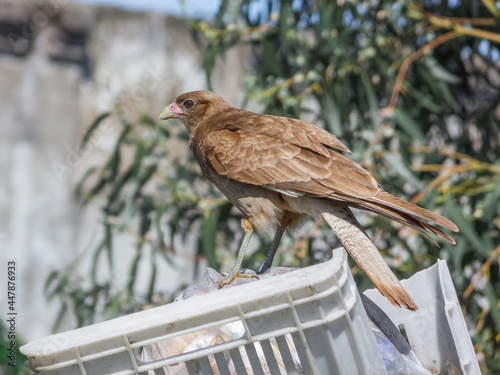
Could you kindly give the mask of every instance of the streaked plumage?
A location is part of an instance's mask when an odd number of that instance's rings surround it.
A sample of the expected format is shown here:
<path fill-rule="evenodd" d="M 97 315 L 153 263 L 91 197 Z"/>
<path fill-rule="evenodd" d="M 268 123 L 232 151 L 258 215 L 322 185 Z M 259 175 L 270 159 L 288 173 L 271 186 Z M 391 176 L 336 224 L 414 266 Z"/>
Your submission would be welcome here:
<path fill-rule="evenodd" d="M 399 199 L 383 191 L 373 177 L 359 165 L 342 155 L 337 150 L 351 152 L 335 136 L 316 126 L 296 119 L 258 114 L 235 108 L 213 93 L 206 91 L 198 91 L 180 95 L 176 100 L 160 114 L 160 119 L 179 118 L 185 125 L 189 133 L 189 144 L 203 172 L 242 213 L 245 220 L 259 232 L 272 226 L 279 228 L 272 247 L 276 247 L 286 226 L 295 226 L 306 214 L 325 221 L 331 226 L 347 250 L 378 288 L 393 304 L 416 310 L 416 305 L 389 268 L 378 251 L 359 225 L 348 207 L 353 207 L 377 213 L 411 227 L 423 233 L 427 230 L 453 244 L 450 236 L 421 219 L 453 231 L 459 230 L 452 222 L 441 216 Z M 270 254 L 265 266 L 270 267 L 274 254 Z"/>

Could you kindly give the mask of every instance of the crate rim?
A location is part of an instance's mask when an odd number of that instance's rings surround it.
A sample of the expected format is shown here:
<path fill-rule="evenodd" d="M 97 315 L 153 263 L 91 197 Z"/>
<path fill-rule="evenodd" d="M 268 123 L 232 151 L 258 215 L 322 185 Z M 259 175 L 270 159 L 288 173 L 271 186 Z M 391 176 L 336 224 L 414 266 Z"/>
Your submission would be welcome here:
<path fill-rule="evenodd" d="M 97 340 L 103 340 L 132 335 L 143 331 L 145 327 L 152 328 L 173 325 L 177 322 L 198 318 L 202 315 L 214 313 L 222 308 L 213 303 L 214 292 L 202 295 L 197 295 L 185 300 L 152 308 L 72 330 L 58 333 L 31 341 L 20 348 L 21 352 L 29 357 L 47 357 L 67 352 L 74 348 L 90 345 Z M 224 299 L 227 294 L 232 294 L 231 299 L 223 309 L 237 309 L 240 305 L 268 298 L 319 284 L 336 275 L 342 268 L 347 255 L 343 248 L 333 249 L 333 254 L 330 260 L 304 268 L 298 268 L 292 271 L 264 279 L 217 291 L 217 298 Z M 47 345 L 59 343 L 64 341 L 65 345 Z M 235 296 L 234 288 L 238 288 L 238 292 Z M 293 285 L 289 281 L 294 281 Z"/>

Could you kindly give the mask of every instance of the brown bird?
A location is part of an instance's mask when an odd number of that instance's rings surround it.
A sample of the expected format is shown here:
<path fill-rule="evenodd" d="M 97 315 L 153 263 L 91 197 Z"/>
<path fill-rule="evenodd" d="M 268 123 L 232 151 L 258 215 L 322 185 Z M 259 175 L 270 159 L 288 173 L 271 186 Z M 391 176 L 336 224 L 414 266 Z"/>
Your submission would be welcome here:
<path fill-rule="evenodd" d="M 196 91 L 182 94 L 159 114 L 159 121 L 177 117 L 183 122 L 189 134 L 189 145 L 204 174 L 243 214 L 242 224 L 245 234 L 232 272 L 220 282 L 220 286 L 228 284 L 241 275 L 239 271 L 244 254 L 254 229 L 261 233 L 270 227 L 277 228 L 270 251 L 259 273 L 270 267 L 281 238 L 286 228 L 296 226 L 307 215 L 327 222 L 353 258 L 366 273 L 380 292 L 394 305 L 416 311 L 417 306 L 386 263 L 381 255 L 353 215 L 349 207 L 370 211 L 406 225 L 422 233 L 426 230 L 451 243 L 456 243 L 450 236 L 421 219 L 453 231 L 458 231 L 456 225 L 444 217 L 397 198 L 383 191 L 379 184 L 365 169 L 336 151 L 351 152 L 335 136 L 316 126 L 297 119 L 259 114 L 235 108 L 214 93 L 207 91 Z"/>

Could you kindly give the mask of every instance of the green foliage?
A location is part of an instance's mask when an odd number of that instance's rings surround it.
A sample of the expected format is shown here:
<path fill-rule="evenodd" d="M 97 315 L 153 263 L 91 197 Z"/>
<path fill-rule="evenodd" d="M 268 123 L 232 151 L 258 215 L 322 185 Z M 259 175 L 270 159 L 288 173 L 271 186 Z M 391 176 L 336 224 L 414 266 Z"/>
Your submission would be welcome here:
<path fill-rule="evenodd" d="M 490 1 L 445 3 L 436 1 L 417 2 L 290 1 L 223 1 L 214 22 L 193 21 L 193 36 L 204 49 L 204 63 L 209 88 L 212 69 L 219 58 L 232 48 L 243 46 L 252 50 L 252 69 L 242 76 L 246 94 L 244 106 L 251 100 L 261 104 L 265 113 L 301 117 L 332 132 L 353 151 L 351 157 L 368 169 L 387 191 L 447 216 L 459 226 L 460 232 L 453 235 L 457 245 L 442 243 L 440 248 L 408 229 L 379 217 L 358 212 L 361 221 L 399 276 L 404 279 L 435 263 L 438 256 L 447 260 L 478 352 L 484 357 L 483 370 L 496 373 L 500 357 L 500 274 L 500 163 L 499 115 L 500 95 L 498 74 L 499 54 L 495 31 L 499 21 Z M 101 243 L 90 251 L 94 261 L 88 283 L 83 283 L 71 265 L 67 270 L 55 271 L 47 282 L 48 297 L 60 299 L 62 307 L 58 322 L 70 310 L 77 315 L 80 326 L 98 319 L 137 310 L 144 304 L 156 304 L 170 300 L 172 291 L 161 290 L 155 282 L 158 262 L 174 263 L 175 240 L 195 236 L 199 257 L 203 256 L 211 267 L 218 269 L 228 253 L 233 258 L 240 238 L 239 215 L 199 174 L 192 157 L 177 159 L 169 151 L 172 146 L 187 149 L 185 132 L 176 133 L 157 126 L 153 119 L 145 117 L 133 124 L 111 115 L 121 125 L 115 148 L 106 163 L 89 167 L 76 188 L 77 197 L 100 211 L 103 235 Z M 298 236 L 285 235 L 275 263 L 306 266 L 324 258 L 338 242 L 322 224 L 307 220 Z M 124 281 L 114 271 L 115 247 L 112 240 L 121 231 L 136 236 L 136 252 Z M 146 248 L 153 252 L 148 295 L 139 295 L 135 286 L 138 268 Z M 263 260 L 270 239 L 260 239 L 259 250 L 245 260 L 245 266 L 256 269 Z M 90 128 L 84 140 L 88 140 L 107 115 L 102 115 Z M 366 277 L 358 271 L 355 276 L 361 289 L 370 285 Z M 102 280 L 97 278 L 97 271 L 107 267 L 109 275 Z M 125 154 L 134 156 L 126 163 Z"/>

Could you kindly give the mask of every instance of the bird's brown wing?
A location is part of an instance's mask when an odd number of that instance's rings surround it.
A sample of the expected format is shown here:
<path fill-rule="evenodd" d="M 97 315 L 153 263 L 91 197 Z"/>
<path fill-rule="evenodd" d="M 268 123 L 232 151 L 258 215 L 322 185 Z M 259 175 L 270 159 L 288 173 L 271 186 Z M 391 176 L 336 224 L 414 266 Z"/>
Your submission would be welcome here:
<path fill-rule="evenodd" d="M 372 176 L 357 164 L 333 150 L 333 147 L 348 151 L 346 147 L 332 135 L 320 128 L 301 121 L 272 116 L 257 115 L 245 116 L 238 113 L 227 118 L 223 117 L 220 121 L 227 121 L 228 125 L 219 130 L 210 132 L 205 138 L 205 154 L 217 172 L 232 179 L 249 184 L 265 186 L 288 195 L 305 195 L 317 197 L 327 197 L 335 193 L 361 198 L 375 196 L 380 190 L 377 183 Z"/>

